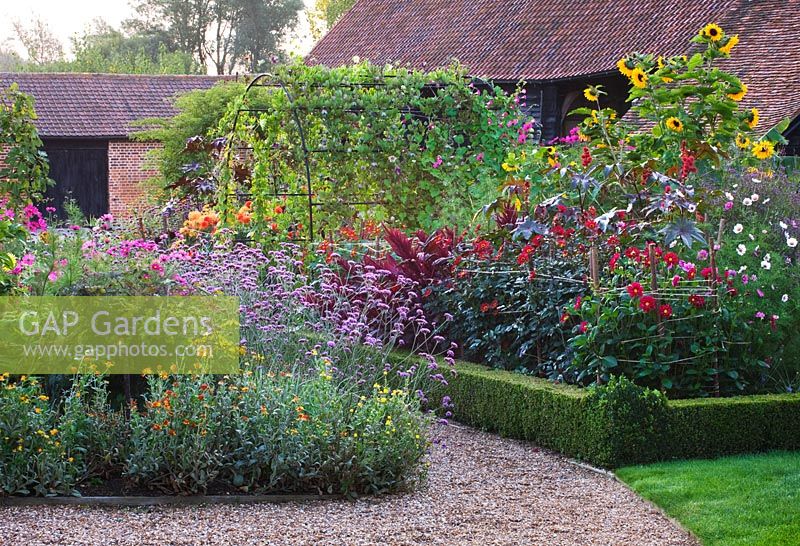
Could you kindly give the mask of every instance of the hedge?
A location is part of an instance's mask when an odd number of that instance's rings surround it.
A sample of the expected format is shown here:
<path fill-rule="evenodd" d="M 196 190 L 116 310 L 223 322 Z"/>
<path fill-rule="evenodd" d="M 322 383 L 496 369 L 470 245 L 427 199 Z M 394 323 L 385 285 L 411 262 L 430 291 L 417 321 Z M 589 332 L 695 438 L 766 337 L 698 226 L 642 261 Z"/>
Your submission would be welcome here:
<path fill-rule="evenodd" d="M 715 399 L 700 399 L 669 401 L 659 392 L 640 388 L 623 378 L 611 380 L 608 385 L 595 389 L 581 389 L 573 386 L 555 385 L 546 380 L 467 363 L 458 363 L 456 375 L 449 380 L 448 393 L 454 404 L 454 417 L 461 422 L 506 436 L 535 442 L 539 445 L 597 465 L 612 468 L 619 466 L 679 458 L 703 458 L 776 449 L 800 449 L 800 394 L 762 395 Z"/>

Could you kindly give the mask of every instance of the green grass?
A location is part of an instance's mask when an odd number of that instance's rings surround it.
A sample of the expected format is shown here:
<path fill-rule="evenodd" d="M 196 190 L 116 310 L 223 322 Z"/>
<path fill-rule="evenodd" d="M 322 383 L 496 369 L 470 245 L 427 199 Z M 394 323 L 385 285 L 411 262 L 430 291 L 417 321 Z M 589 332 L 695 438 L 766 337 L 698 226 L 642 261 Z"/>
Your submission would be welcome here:
<path fill-rule="evenodd" d="M 705 546 L 796 546 L 800 544 L 800 452 L 776 452 L 768 454 L 728 457 L 722 459 L 672 462 L 622 468 L 617 471 L 618 477 L 647 499 L 655 503 L 700 538 Z"/>

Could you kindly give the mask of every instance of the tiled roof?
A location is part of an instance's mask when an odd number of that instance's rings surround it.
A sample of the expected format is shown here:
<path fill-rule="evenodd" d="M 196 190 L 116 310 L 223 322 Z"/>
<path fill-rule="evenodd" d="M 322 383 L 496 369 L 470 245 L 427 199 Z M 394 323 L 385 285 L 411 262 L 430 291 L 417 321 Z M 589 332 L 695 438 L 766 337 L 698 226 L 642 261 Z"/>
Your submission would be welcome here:
<path fill-rule="evenodd" d="M 176 113 L 172 101 L 177 94 L 197 89 L 208 89 L 221 79 L 215 76 L 129 75 L 54 73 L 0 73 L 0 87 L 5 88 L 15 81 L 21 90 L 33 96 L 38 119 L 36 123 L 41 137 L 97 138 L 106 137 L 124 138 L 138 129 L 130 124 L 139 119 L 155 117 L 170 117 Z"/>
<path fill-rule="evenodd" d="M 499 80 L 549 81 L 576 78 L 616 71 L 615 63 L 624 54 L 635 51 L 669 56 L 686 52 L 690 38 L 707 22 L 718 22 L 728 34 L 738 33 L 742 39 L 728 67 L 743 77 L 750 88 L 747 104 L 758 102 L 764 126 L 776 123 L 800 109 L 800 0 L 398 0 L 359 0 L 315 47 L 307 61 L 333 66 L 349 63 L 354 55 L 379 63 L 408 64 L 417 68 L 443 66 L 456 58 L 474 75 Z"/>

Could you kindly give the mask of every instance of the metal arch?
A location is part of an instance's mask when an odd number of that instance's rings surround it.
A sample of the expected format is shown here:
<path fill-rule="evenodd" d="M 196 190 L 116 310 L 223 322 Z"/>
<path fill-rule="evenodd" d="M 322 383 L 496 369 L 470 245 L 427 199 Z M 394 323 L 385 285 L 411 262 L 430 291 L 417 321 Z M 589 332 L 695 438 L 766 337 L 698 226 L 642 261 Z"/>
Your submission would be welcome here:
<path fill-rule="evenodd" d="M 309 223 L 308 230 L 309 236 L 308 241 L 313 243 L 314 235 L 314 206 L 324 206 L 324 203 L 315 203 L 313 197 L 313 187 L 311 177 L 310 155 L 305 130 L 299 116 L 295 99 L 285 83 L 270 73 L 262 73 L 255 76 L 246 87 L 242 97 L 246 99 L 251 90 L 256 87 L 267 87 L 280 88 L 284 93 L 290 104 L 292 118 L 297 127 L 301 142 L 306 182 L 306 193 L 283 193 L 275 192 L 274 196 L 286 196 L 307 197 L 307 202 Z M 381 86 L 387 83 L 367 82 L 355 82 L 350 81 L 332 85 L 312 85 L 312 86 L 329 88 L 338 87 L 361 88 Z M 495 86 L 491 81 L 478 77 L 468 77 L 469 81 L 480 92 L 484 90 L 495 94 Z M 257 109 L 250 109 L 239 107 L 234 117 L 231 135 L 235 134 L 242 112 L 264 111 Z M 382 203 L 379 201 L 359 201 L 340 203 L 346 205 L 375 205 Z M 233 139 L 229 138 L 227 144 L 226 160 L 230 163 L 232 152 L 234 148 Z M 452 82 L 442 84 L 442 83 L 431 82 L 423 87 L 435 88 L 442 86 L 454 86 Z M 331 153 L 338 150 L 313 150 L 314 152 L 323 151 Z M 383 77 L 394 77 L 388 74 Z M 409 109 L 408 113 L 414 113 Z"/>
<path fill-rule="evenodd" d="M 292 118 L 297 126 L 301 141 L 306 179 L 306 190 L 308 199 L 309 235 L 309 241 L 313 241 L 314 234 L 313 223 L 313 200 L 309 154 L 305 132 L 302 124 L 299 118 L 293 97 L 283 81 L 279 80 L 275 80 L 273 75 L 268 73 L 263 73 L 256 76 L 248 85 L 242 95 L 245 99 L 253 87 L 279 87 L 284 93 L 290 103 Z M 238 125 L 240 114 L 245 110 L 238 108 L 233 123 L 232 134 L 235 134 Z M 230 154 L 233 147 L 231 142 L 228 142 L 228 153 L 227 158 L 230 162 Z M 268 84 L 258 83 L 267 79 L 272 79 L 271 83 Z"/>

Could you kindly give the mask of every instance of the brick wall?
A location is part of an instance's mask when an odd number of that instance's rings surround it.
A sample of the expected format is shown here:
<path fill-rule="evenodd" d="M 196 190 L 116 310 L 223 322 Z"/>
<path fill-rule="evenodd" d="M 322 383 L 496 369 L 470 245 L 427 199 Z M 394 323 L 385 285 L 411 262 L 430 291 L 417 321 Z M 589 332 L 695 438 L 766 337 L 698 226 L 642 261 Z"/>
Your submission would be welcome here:
<path fill-rule="evenodd" d="M 144 189 L 143 182 L 156 175 L 157 171 L 147 157 L 147 152 L 158 145 L 154 143 L 134 142 L 124 140 L 111 140 L 108 146 L 109 190 L 109 209 L 114 216 L 121 217 L 130 216 L 138 207 L 143 206 Z"/>

